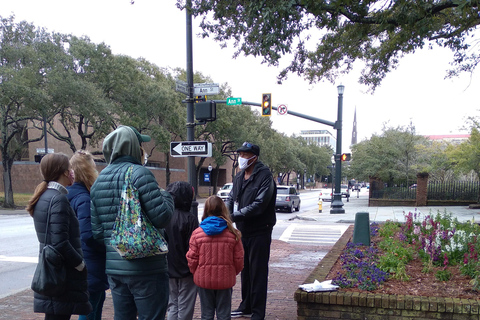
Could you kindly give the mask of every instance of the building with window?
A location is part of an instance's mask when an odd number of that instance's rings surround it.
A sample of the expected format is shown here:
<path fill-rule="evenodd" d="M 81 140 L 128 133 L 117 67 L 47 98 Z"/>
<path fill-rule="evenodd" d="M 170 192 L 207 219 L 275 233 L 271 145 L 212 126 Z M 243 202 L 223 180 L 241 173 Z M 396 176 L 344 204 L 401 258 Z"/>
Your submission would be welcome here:
<path fill-rule="evenodd" d="M 470 135 L 471 134 L 447 134 L 445 135 L 432 135 L 424 136 L 427 138 L 433 141 L 442 141 L 454 144 L 459 144 L 469 139 Z"/>
<path fill-rule="evenodd" d="M 306 140 L 308 144 L 315 144 L 319 146 L 330 146 L 335 153 L 336 147 L 336 138 L 327 130 L 302 130 L 300 134 L 300 136 Z"/>

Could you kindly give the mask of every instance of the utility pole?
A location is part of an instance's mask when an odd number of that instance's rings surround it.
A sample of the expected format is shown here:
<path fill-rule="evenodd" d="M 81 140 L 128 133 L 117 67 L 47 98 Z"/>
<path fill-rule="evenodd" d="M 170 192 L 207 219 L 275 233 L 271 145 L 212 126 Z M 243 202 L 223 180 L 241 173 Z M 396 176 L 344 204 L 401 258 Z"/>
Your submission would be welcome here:
<path fill-rule="evenodd" d="M 195 139 L 194 135 L 195 131 L 194 108 L 194 95 L 193 64 L 192 29 L 191 0 L 186 0 L 186 50 L 187 64 L 186 68 L 187 78 L 187 86 L 188 90 L 187 101 L 187 141 L 194 141 Z M 188 181 L 195 189 L 194 198 L 192 204 L 192 212 L 196 217 L 198 214 L 198 202 L 196 201 L 197 185 L 196 181 L 197 179 L 196 175 L 195 160 L 195 156 L 188 156 Z"/>

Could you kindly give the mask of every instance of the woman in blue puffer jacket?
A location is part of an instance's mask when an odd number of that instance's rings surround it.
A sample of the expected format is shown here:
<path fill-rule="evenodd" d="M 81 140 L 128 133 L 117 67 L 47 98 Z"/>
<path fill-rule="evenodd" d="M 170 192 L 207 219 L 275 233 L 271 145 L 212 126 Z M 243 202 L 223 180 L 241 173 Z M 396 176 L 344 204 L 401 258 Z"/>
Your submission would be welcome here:
<path fill-rule="evenodd" d="M 93 238 L 91 223 L 90 196 L 90 190 L 98 175 L 93 157 L 89 152 L 83 150 L 79 150 L 71 157 L 70 162 L 75 178 L 73 185 L 67 187 L 68 193 L 67 197 L 79 220 L 81 235 L 81 242 L 88 273 L 88 284 L 89 300 L 93 307 L 93 311 L 89 315 L 80 315 L 79 320 L 101 320 L 103 306 L 105 299 L 105 292 L 108 288 L 108 282 L 105 270 L 105 246 L 98 244 Z"/>

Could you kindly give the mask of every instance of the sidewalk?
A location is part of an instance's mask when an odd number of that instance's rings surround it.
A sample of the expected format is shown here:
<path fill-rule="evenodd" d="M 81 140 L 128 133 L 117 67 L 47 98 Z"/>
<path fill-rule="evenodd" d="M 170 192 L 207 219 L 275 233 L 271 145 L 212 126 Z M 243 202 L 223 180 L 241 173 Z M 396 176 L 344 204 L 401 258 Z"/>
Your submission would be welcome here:
<path fill-rule="evenodd" d="M 271 253 L 269 272 L 269 280 L 267 313 L 266 320 L 292 320 L 297 318 L 296 311 L 296 304 L 293 298 L 293 294 L 298 287 L 309 275 L 314 268 L 330 249 L 332 246 L 319 246 L 291 244 L 278 240 L 272 240 Z M 312 210 L 298 214 L 292 214 L 291 220 L 306 220 L 312 223 L 324 225 L 331 224 L 354 224 L 356 212 L 369 212 L 370 221 L 380 222 L 390 220 L 404 221 L 404 213 L 419 211 L 423 214 L 450 213 L 460 221 L 480 221 L 480 209 L 470 209 L 466 206 L 458 207 L 368 207 L 368 200 L 351 196 L 349 203 L 344 199 L 345 214 L 330 214 L 330 202 L 323 203 L 322 214 L 316 210 Z M 1 299 L 0 300 L 0 319 L 40 320 L 44 318 L 44 314 L 33 314 L 33 293 L 29 288 Z M 113 318 L 113 307 L 110 292 L 107 292 L 107 299 L 104 306 L 103 319 L 109 320 Z M 238 276 L 233 292 L 232 309 L 236 308 L 240 301 L 240 277 Z M 27 214 L 25 210 L 0 210 L 0 214 Z M 197 301 L 194 319 L 200 319 L 200 305 L 197 297 Z M 71 319 L 77 319 L 76 315 Z"/>
<path fill-rule="evenodd" d="M 289 320 L 296 319 L 297 307 L 293 297 L 295 291 L 329 250 L 331 246 L 325 247 L 298 245 L 291 244 L 278 240 L 272 240 L 269 274 L 269 283 L 266 320 Z M 4 298 L 0 300 L 0 319 L 10 320 L 14 319 L 29 320 L 39 320 L 44 319 L 44 314 L 37 314 L 33 313 L 33 292 L 29 289 L 27 289 Z M 103 315 L 102 319 L 109 320 L 113 319 L 113 307 L 110 292 L 108 291 L 103 311 Z M 234 288 L 233 293 L 232 309 L 237 308 L 240 301 L 240 276 L 237 276 L 237 283 Z M 197 297 L 194 319 L 200 319 L 200 305 L 199 300 Z M 72 319 L 77 319 L 77 316 L 73 316 Z"/>
<path fill-rule="evenodd" d="M 354 192 L 347 203 L 346 198 L 342 198 L 345 214 L 330 214 L 330 202 L 323 202 L 322 214 L 316 210 L 312 210 L 297 215 L 297 219 L 302 219 L 316 221 L 328 224 L 331 223 L 343 223 L 354 224 L 356 212 L 369 212 L 369 217 L 371 222 L 383 222 L 388 220 L 395 221 L 404 222 L 404 214 L 411 212 L 416 212 L 425 215 L 441 213 L 445 213 L 450 214 L 461 222 L 471 221 L 480 222 L 480 209 L 471 209 L 467 206 L 437 206 L 415 207 L 405 207 L 401 206 L 395 207 L 368 207 L 368 199 L 365 195 L 358 198 Z M 296 217 L 294 212 L 292 217 Z"/>

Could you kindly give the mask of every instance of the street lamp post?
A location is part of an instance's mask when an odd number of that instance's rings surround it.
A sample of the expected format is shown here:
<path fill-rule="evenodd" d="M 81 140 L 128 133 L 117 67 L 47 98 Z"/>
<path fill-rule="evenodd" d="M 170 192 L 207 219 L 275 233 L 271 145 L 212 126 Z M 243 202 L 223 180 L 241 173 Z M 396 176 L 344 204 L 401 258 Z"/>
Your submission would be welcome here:
<path fill-rule="evenodd" d="M 297 190 L 299 190 L 300 184 L 300 173 L 298 170 L 297 175 Z"/>
<path fill-rule="evenodd" d="M 338 91 L 338 103 L 337 120 L 334 127 L 337 131 L 336 151 L 335 156 L 335 190 L 330 212 L 332 214 L 338 214 L 345 213 L 343 206 L 341 190 L 340 186 L 341 182 L 341 161 L 340 157 L 342 153 L 341 147 L 342 145 L 342 119 L 343 99 L 343 95 L 345 87 L 346 86 L 340 85 L 337 87 Z"/>
<path fill-rule="evenodd" d="M 209 196 L 211 196 L 211 190 L 212 182 L 212 178 L 211 174 L 212 170 L 213 169 L 211 164 L 210 163 L 208 167 L 209 175 L 209 180 L 210 184 L 209 189 Z"/>

